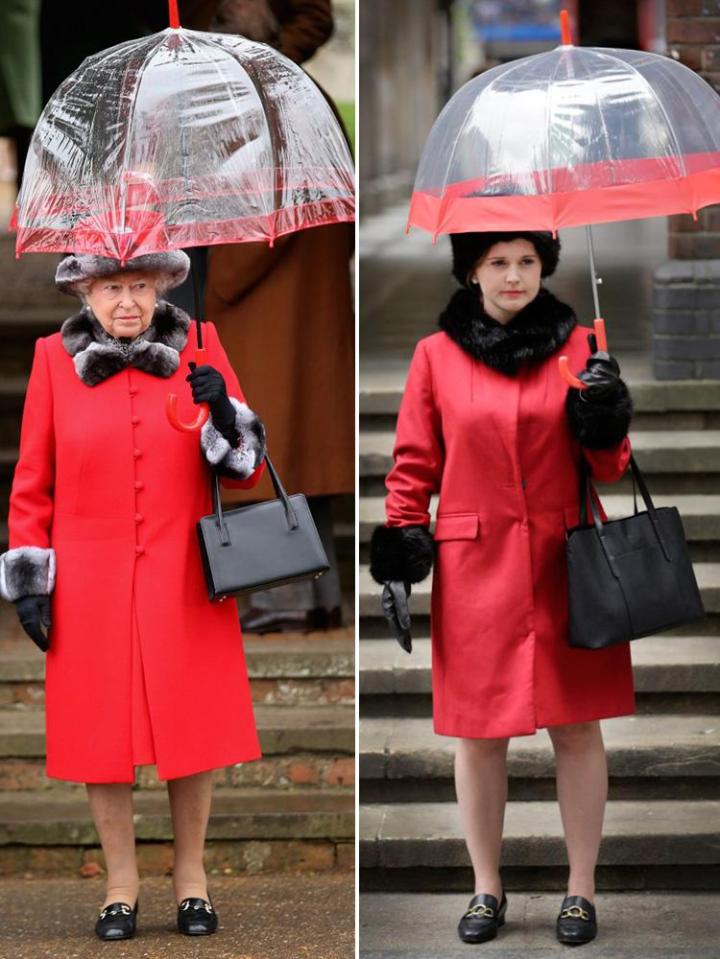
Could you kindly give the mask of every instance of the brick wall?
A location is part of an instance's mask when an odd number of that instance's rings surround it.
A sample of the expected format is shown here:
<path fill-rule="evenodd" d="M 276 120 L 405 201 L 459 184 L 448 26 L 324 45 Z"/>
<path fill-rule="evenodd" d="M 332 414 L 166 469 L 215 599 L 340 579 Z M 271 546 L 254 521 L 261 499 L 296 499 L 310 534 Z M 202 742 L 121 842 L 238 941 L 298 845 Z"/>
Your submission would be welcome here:
<path fill-rule="evenodd" d="M 720 204 L 699 211 L 696 221 L 689 215 L 669 216 L 668 249 L 670 261 L 655 271 L 653 296 L 654 354 L 654 371 L 657 379 L 720 379 Z M 720 94 L 720 0 L 666 0 L 666 33 L 668 54 L 705 78 Z"/>

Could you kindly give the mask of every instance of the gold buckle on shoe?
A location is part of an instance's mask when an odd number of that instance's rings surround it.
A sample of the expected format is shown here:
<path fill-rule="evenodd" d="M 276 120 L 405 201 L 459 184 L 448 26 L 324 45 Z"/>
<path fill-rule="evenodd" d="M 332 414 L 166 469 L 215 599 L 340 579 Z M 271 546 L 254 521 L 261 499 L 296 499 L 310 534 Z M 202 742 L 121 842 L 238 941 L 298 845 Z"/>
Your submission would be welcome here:
<path fill-rule="evenodd" d="M 588 912 L 578 905 L 574 905 L 563 910 L 560 919 L 571 918 L 578 918 L 589 922 L 590 917 Z"/>
<path fill-rule="evenodd" d="M 479 904 L 471 908 L 466 914 L 466 916 L 475 918 L 476 917 L 485 917 L 494 918 L 495 914 L 494 910 L 490 907 L 484 904 Z"/>

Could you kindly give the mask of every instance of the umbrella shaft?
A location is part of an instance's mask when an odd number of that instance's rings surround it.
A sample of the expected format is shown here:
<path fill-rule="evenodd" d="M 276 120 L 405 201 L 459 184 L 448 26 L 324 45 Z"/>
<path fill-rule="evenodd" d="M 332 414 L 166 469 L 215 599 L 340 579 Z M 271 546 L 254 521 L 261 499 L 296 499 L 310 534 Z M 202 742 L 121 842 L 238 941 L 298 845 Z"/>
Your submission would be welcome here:
<path fill-rule="evenodd" d="M 598 291 L 598 287 L 601 280 L 597 277 L 595 263 L 592 235 L 592 231 L 590 226 L 585 226 L 591 273 L 593 300 L 595 313 L 595 317 L 601 317 Z"/>

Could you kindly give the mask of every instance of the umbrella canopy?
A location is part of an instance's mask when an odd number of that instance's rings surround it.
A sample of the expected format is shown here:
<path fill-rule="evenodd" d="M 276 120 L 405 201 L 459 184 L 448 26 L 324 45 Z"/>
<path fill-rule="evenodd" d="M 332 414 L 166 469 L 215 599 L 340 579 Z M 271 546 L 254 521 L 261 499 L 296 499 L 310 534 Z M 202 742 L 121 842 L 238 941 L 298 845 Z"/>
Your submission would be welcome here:
<path fill-rule="evenodd" d="M 341 128 L 321 91 L 299 67 L 270 47 L 238 37 L 170 28 L 154 35 L 120 44 L 86 59 L 51 97 L 36 127 L 12 224 L 17 232 L 16 251 L 93 253 L 125 260 L 144 254 L 190 246 L 273 239 L 302 228 L 350 220 L 354 218 L 354 183 L 351 157 Z"/>
<path fill-rule="evenodd" d="M 602 222 L 690 212 L 720 201 L 720 98 L 705 81 L 681 64 L 660 55 L 632 50 L 575 47 L 566 43 L 557 49 L 492 68 L 464 85 L 440 112 L 424 147 L 412 198 L 409 223 L 435 234 L 479 230 L 548 230 Z"/>

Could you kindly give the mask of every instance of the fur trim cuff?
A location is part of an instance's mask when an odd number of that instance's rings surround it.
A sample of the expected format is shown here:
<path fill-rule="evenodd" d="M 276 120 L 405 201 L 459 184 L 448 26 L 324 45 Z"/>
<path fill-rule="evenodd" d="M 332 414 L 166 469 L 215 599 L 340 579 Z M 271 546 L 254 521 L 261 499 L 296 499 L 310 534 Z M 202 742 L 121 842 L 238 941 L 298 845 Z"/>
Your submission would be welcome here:
<path fill-rule="evenodd" d="M 583 399 L 579 390 L 568 389 L 565 406 L 567 417 L 573 434 L 581 445 L 589 449 L 608 449 L 618 444 L 627 436 L 633 412 L 632 400 L 626 384 L 620 378 L 616 396 L 613 401 L 601 403 Z"/>
<path fill-rule="evenodd" d="M 419 525 L 398 527 L 377 526 L 373 532 L 370 547 L 370 572 L 374 580 L 380 584 L 390 581 L 402 581 L 410 583 L 418 583 L 425 579 L 431 571 L 434 553 L 434 541 L 427 527 Z"/>
<path fill-rule="evenodd" d="M 32 546 L 26 546 L 9 550 L 0 556 L 0 595 L 5 599 L 12 602 L 27 596 L 36 595 L 50 595 L 54 589 L 56 570 L 55 551 L 51 548 L 43 548 Z"/>
<path fill-rule="evenodd" d="M 259 417 L 245 404 L 233 397 L 228 397 L 236 411 L 235 426 L 241 442 L 237 448 L 232 448 L 225 437 L 217 430 L 210 417 L 201 430 L 201 447 L 208 462 L 220 470 L 242 479 L 247 479 L 257 468 L 264 458 L 266 450 L 265 429 Z"/>

